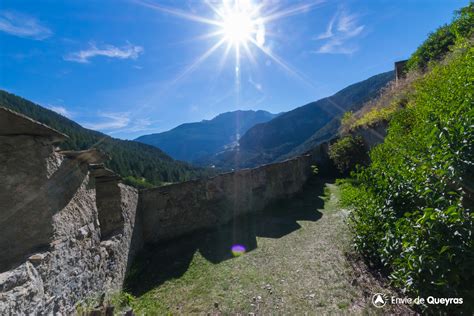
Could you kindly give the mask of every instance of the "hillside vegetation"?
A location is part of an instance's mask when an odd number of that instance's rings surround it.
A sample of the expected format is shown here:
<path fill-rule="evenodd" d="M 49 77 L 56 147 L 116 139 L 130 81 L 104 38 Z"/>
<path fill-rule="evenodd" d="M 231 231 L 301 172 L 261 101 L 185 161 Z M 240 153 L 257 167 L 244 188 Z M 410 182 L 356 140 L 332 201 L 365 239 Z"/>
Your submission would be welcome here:
<path fill-rule="evenodd" d="M 251 167 L 266 163 L 269 163 L 295 156 L 309 150 L 316 145 L 335 136 L 339 126 L 339 119 L 346 110 L 358 110 L 366 102 L 377 96 L 382 88 L 393 79 L 393 70 L 369 78 L 363 81 L 350 85 L 333 95 L 305 105 L 283 114 L 266 123 L 258 124 L 248 130 L 239 141 L 239 147 L 216 156 L 213 163 L 220 167 L 234 168 Z"/>
<path fill-rule="evenodd" d="M 0 90 L 0 105 L 26 115 L 59 131 L 70 137 L 61 145 L 61 149 L 82 150 L 94 147 L 106 152 L 111 158 L 105 165 L 123 177 L 127 183 L 139 187 L 147 187 L 159 185 L 165 182 L 177 182 L 208 175 L 210 171 L 193 167 L 185 163 L 174 160 L 159 149 L 139 142 L 116 139 L 99 132 L 87 129 L 72 121 L 50 110 L 44 108 L 27 100 L 4 91 Z"/>
<path fill-rule="evenodd" d="M 428 38 L 412 56 L 408 64 L 411 72 L 419 72 L 409 83 L 401 88 L 403 99 L 398 92 L 387 93 L 385 107 L 378 107 L 378 113 L 390 114 L 376 116 L 373 112 L 367 111 L 357 119 L 369 121 L 367 115 L 375 117 L 369 120 L 390 119 L 388 133 L 383 143 L 371 150 L 370 155 L 371 164 L 354 172 L 352 180 L 344 184 L 342 199 L 346 205 L 352 206 L 350 225 L 353 231 L 355 248 L 373 265 L 380 268 L 389 275 L 393 285 L 414 297 L 463 297 L 463 306 L 422 306 L 420 308 L 441 309 L 445 312 L 462 308 L 468 311 L 474 309 L 474 240 L 472 234 L 474 226 L 473 204 L 474 162 L 474 51 L 472 43 L 474 10 L 472 4 L 458 12 L 452 23 L 439 29 Z M 455 36 L 451 42 L 451 33 Z"/>
<path fill-rule="evenodd" d="M 455 13 L 455 17 L 451 23 L 446 25 L 442 26 L 428 36 L 427 40 L 420 45 L 407 62 L 406 67 L 406 74 L 404 78 L 400 78 L 397 82 L 393 81 L 383 89 L 381 94 L 376 98 L 364 104 L 360 110 L 353 112 L 346 112 L 341 121 L 341 132 L 344 134 L 360 127 L 364 127 L 372 125 L 380 121 L 389 121 L 394 113 L 405 106 L 411 93 L 413 94 L 414 82 L 443 60 L 446 55 L 450 53 L 455 46 L 467 42 L 472 41 L 474 20 L 473 9 L 473 3 Z"/>

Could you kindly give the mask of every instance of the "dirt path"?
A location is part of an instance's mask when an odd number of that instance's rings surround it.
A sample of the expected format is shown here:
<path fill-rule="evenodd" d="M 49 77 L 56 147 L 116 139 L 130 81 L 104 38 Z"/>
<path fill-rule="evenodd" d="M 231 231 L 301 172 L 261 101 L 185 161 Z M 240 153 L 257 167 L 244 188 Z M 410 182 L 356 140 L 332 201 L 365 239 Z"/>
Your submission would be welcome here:
<path fill-rule="evenodd" d="M 332 183 L 313 183 L 296 197 L 273 206 L 260 215 L 238 220 L 214 232 L 193 235 L 149 251 L 141 256 L 129 280 L 129 289 L 135 296 L 129 303 L 137 314 L 156 314 L 171 313 L 176 314 L 205 313 L 310 314 L 344 313 L 353 312 L 375 312 L 376 310 L 363 294 L 364 290 L 355 279 L 354 272 L 345 255 L 349 247 L 350 238 L 345 221 L 347 212 L 338 207 L 338 187 Z M 246 246 L 248 252 L 238 257 L 233 257 L 229 249 L 236 243 Z"/>

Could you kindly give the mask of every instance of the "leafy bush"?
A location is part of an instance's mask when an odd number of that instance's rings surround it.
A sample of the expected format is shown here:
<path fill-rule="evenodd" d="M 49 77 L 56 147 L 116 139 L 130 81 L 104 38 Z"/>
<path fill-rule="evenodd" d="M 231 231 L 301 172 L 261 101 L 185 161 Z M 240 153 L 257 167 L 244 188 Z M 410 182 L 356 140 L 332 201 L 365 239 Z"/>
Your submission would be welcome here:
<path fill-rule="evenodd" d="M 328 153 L 330 158 L 334 164 L 341 173 L 347 172 L 355 168 L 356 165 L 364 162 L 366 154 L 365 153 L 364 144 L 362 138 L 359 136 L 354 137 L 352 136 L 345 136 L 329 146 L 329 151 Z"/>
<path fill-rule="evenodd" d="M 442 26 L 429 35 L 428 39 L 416 50 L 407 62 L 407 70 L 425 69 L 428 65 L 430 61 L 439 61 L 450 51 L 450 47 L 454 45 L 458 41 L 468 39 L 472 36 L 474 27 L 474 3 L 471 3 L 457 12 L 452 24 Z"/>
<path fill-rule="evenodd" d="M 123 177 L 123 182 L 128 185 L 130 185 L 136 188 L 141 189 L 145 189 L 155 187 L 156 185 L 150 183 L 144 178 L 137 178 L 132 176 L 128 176 L 124 178 Z"/>
<path fill-rule="evenodd" d="M 465 47 L 449 58 L 449 62 L 437 65 L 426 76 L 415 83 L 415 91 L 408 101 L 408 106 L 394 114 L 385 141 L 370 152 L 371 165 L 354 173 L 356 185 L 345 184 L 342 189 L 344 203 L 354 205 L 349 221 L 354 234 L 354 245 L 371 263 L 388 271 L 393 284 L 403 291 L 414 295 L 442 297 L 464 297 L 464 308 L 473 308 L 474 296 L 474 240 L 472 235 L 474 226 L 473 202 L 474 164 L 474 49 L 470 44 Z"/>
<path fill-rule="evenodd" d="M 353 111 L 348 111 L 344 113 L 341 119 L 341 125 L 347 125 L 352 123 L 354 115 Z"/>

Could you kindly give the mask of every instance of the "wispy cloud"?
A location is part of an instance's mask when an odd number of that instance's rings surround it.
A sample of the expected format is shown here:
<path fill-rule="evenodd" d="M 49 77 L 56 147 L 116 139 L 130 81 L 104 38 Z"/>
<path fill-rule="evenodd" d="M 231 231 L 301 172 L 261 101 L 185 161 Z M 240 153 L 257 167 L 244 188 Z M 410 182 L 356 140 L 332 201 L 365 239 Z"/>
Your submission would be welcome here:
<path fill-rule="evenodd" d="M 129 123 L 125 128 L 116 129 L 116 130 L 110 132 L 110 134 L 125 133 L 149 132 L 152 132 L 157 130 L 158 129 L 154 126 L 158 121 L 153 121 L 146 118 L 138 118 L 136 119 L 132 119 Z"/>
<path fill-rule="evenodd" d="M 93 43 L 89 43 L 89 48 L 85 50 L 80 51 L 67 54 L 64 58 L 65 60 L 70 61 L 82 63 L 89 63 L 91 58 L 98 56 L 121 59 L 136 59 L 143 51 L 143 47 L 130 44 L 121 47 L 117 47 L 112 45 L 106 45 L 99 47 Z"/>
<path fill-rule="evenodd" d="M 72 118 L 72 113 L 65 108 L 66 107 L 60 106 L 49 105 L 46 107 L 53 111 L 63 116 L 68 118 Z"/>
<path fill-rule="evenodd" d="M 314 38 L 317 40 L 321 40 L 325 41 L 322 46 L 320 46 L 316 53 L 334 54 L 352 54 L 358 50 L 358 46 L 350 41 L 361 35 L 361 34 L 365 27 L 359 23 L 359 16 L 356 14 L 351 14 L 343 9 L 339 9 L 329 22 L 325 31 Z"/>
<path fill-rule="evenodd" d="M 9 11 L 0 12 L 0 31 L 16 36 L 26 38 L 30 38 L 36 40 L 43 40 L 51 36 L 53 33 L 50 29 L 43 25 L 36 19 L 30 16 L 23 14 L 15 12 Z"/>
<path fill-rule="evenodd" d="M 94 130 L 113 130 L 123 128 L 129 124 L 130 120 L 130 112 L 117 112 L 115 113 L 100 113 L 101 120 L 98 122 L 90 123 L 86 122 L 82 124 L 85 127 Z"/>
<path fill-rule="evenodd" d="M 151 120 L 147 118 L 133 118 L 132 112 L 108 112 L 104 113 L 100 113 L 97 115 L 101 118 L 95 122 L 83 122 L 82 125 L 87 128 L 94 130 L 98 130 L 106 132 L 109 134 L 126 133 L 133 133 L 149 131 L 155 131 L 156 129 L 155 124 L 160 121 L 155 120 Z"/>

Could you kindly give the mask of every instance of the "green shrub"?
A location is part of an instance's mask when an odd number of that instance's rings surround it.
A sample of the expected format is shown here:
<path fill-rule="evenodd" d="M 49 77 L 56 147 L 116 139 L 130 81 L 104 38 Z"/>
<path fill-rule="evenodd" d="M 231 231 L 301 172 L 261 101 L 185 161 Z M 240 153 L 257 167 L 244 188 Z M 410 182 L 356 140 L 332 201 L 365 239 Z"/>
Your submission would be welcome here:
<path fill-rule="evenodd" d="M 157 185 L 154 185 L 148 182 L 147 181 L 145 178 L 137 178 L 132 176 L 128 176 L 128 177 L 123 178 L 123 182 L 128 185 L 132 186 L 139 189 L 145 189 L 154 187 Z"/>
<path fill-rule="evenodd" d="M 348 111 L 344 113 L 341 119 L 341 125 L 351 125 L 352 122 L 354 118 L 354 114 L 353 111 Z"/>
<path fill-rule="evenodd" d="M 469 39 L 472 36 L 474 27 L 474 5 L 471 1 L 469 5 L 456 12 L 453 22 L 448 25 L 442 26 L 428 36 L 428 38 L 413 54 L 407 62 L 407 69 L 410 70 L 425 69 L 431 61 L 439 61 L 449 52 L 451 47 L 458 41 Z"/>
<path fill-rule="evenodd" d="M 338 140 L 333 144 L 329 145 L 329 151 L 328 153 L 330 158 L 334 164 L 341 173 L 345 173 L 355 168 L 356 165 L 364 162 L 366 154 L 364 144 L 362 138 L 359 136 L 354 137 L 350 136 L 345 136 Z"/>
<path fill-rule="evenodd" d="M 354 173 L 355 185 L 343 185 L 343 203 L 354 205 L 350 218 L 350 226 L 354 233 L 354 246 L 372 263 L 389 272 L 392 283 L 403 291 L 413 295 L 443 297 L 463 297 L 465 309 L 474 308 L 474 279 L 473 198 L 472 193 L 474 174 L 474 47 L 467 47 L 454 54 L 447 63 L 434 66 L 431 72 L 415 83 L 415 92 L 409 99 L 407 107 L 394 114 L 384 143 L 370 151 L 371 165 Z M 447 308 L 431 306 L 430 308 Z"/>

